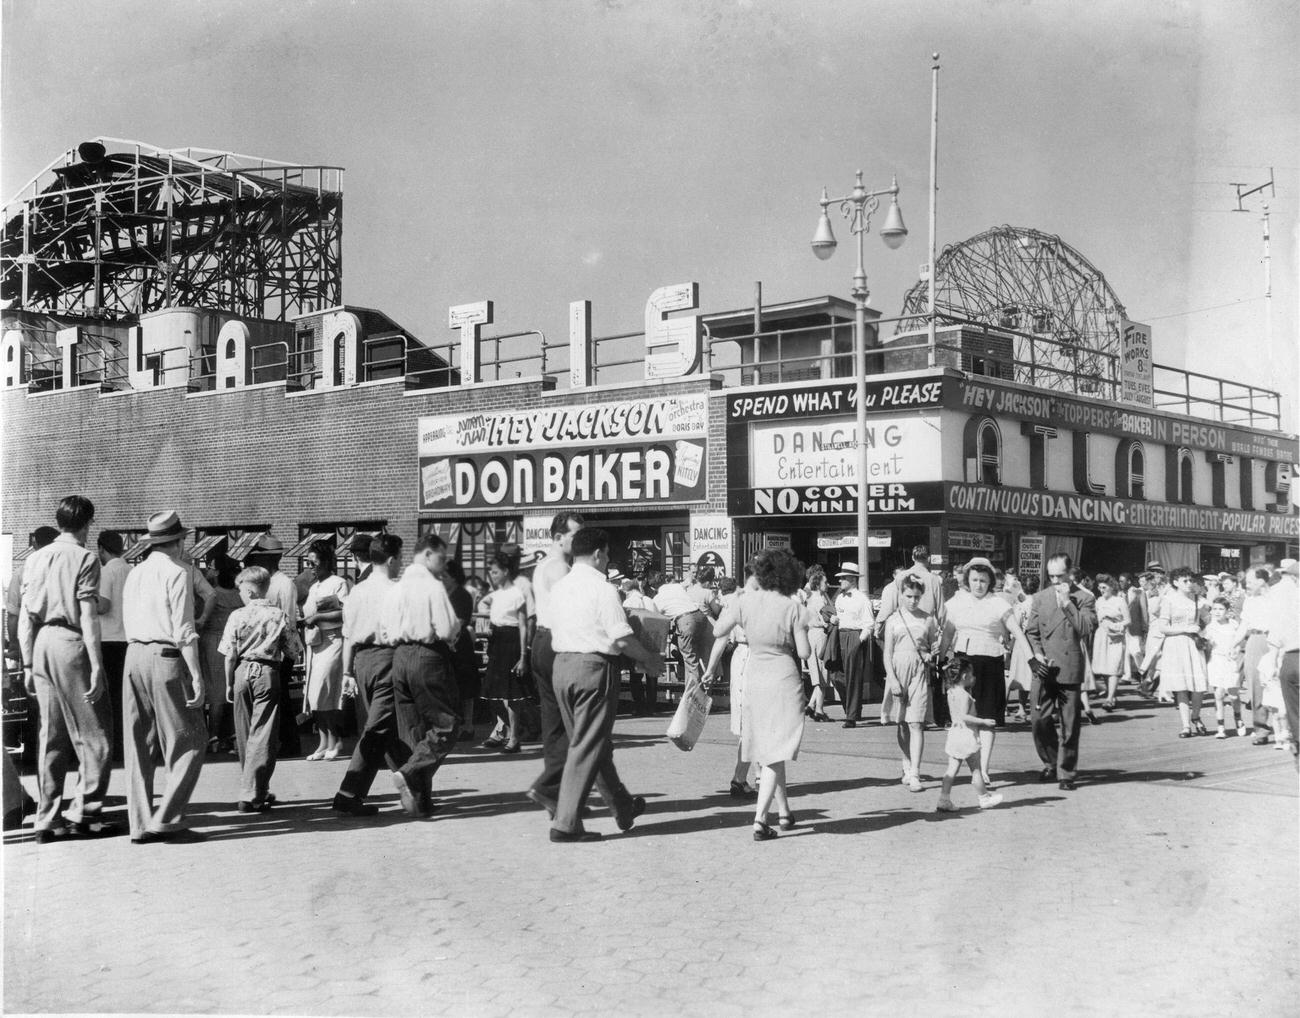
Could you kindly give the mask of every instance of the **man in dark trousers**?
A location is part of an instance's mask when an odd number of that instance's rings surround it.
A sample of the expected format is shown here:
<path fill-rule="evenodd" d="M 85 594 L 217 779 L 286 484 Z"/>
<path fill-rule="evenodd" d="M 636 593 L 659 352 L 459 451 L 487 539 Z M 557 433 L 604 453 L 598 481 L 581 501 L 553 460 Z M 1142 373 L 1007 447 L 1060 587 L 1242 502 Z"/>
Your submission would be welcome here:
<path fill-rule="evenodd" d="M 533 590 L 536 607 L 536 627 L 531 646 L 530 664 L 539 700 L 543 747 L 543 770 L 525 794 L 554 817 L 568 746 L 568 739 L 555 697 L 552 682 L 554 655 L 551 642 L 553 603 L 551 592 L 556 584 L 567 575 L 571 567 L 571 546 L 573 537 L 583 526 L 583 517 L 573 512 L 562 512 L 554 516 L 550 529 L 552 543 L 545 559 L 534 569 Z"/>
<path fill-rule="evenodd" d="M 573 568 L 553 589 L 552 643 L 556 654 L 553 670 L 553 687 L 569 744 L 550 836 L 551 842 L 582 842 L 600 839 L 600 833 L 584 830 L 580 812 L 594 782 L 621 831 L 629 830 L 646 805 L 644 797 L 632 797 L 623 785 L 614 766 L 612 736 L 620 682 L 616 664 L 621 654 L 635 661 L 645 673 L 657 676 L 663 672 L 662 655 L 643 647 L 634 635 L 616 590 L 607 580 L 609 537 L 603 529 L 585 528 L 572 537 Z"/>
<path fill-rule="evenodd" d="M 385 764 L 394 772 L 410 758 L 410 748 L 399 739 L 392 676 L 394 649 L 382 629 L 382 610 L 400 567 L 402 540 L 394 534 L 380 534 L 368 543 L 368 577 L 357 584 L 343 603 L 343 688 L 357 697 L 365 716 L 352 758 L 332 805 L 336 811 L 358 817 L 376 814 L 378 807 L 364 802 L 377 772 Z"/>
<path fill-rule="evenodd" d="M 1068 554 L 1051 555 L 1046 565 L 1047 587 L 1033 596 L 1023 629 L 1034 655 L 1030 665 L 1033 675 L 1031 694 L 1033 740 L 1044 767 L 1039 777 L 1042 782 L 1058 781 L 1061 790 L 1074 790 L 1077 769 L 1082 683 L 1085 677 L 1086 647 L 1090 647 L 1097 624 L 1094 595 L 1070 582 L 1069 573 L 1072 563 Z"/>

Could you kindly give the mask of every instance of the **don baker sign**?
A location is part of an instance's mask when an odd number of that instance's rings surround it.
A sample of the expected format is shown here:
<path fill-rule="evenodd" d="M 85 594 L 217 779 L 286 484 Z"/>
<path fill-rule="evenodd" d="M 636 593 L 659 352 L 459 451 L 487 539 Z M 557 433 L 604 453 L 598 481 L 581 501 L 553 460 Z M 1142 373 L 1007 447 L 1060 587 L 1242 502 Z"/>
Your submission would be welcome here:
<path fill-rule="evenodd" d="M 607 403 L 568 405 L 522 410 L 420 418 L 418 422 L 419 489 L 421 510 L 575 505 L 678 504 L 704 500 L 707 475 L 707 396 L 700 394 Z"/>

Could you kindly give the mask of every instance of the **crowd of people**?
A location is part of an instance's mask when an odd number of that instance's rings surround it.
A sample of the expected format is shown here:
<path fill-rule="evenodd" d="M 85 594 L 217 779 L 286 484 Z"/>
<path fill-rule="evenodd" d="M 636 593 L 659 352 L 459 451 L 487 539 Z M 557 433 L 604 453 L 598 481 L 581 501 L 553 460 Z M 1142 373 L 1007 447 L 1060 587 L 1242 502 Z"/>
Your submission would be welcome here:
<path fill-rule="evenodd" d="M 742 583 L 705 565 L 681 576 L 624 577 L 610 565 L 610 536 L 570 511 L 554 516 L 549 548 L 530 557 L 510 545 L 491 558 L 486 582 L 467 574 L 436 534 L 419 539 L 408 559 L 396 534 L 356 540 L 352 550 L 366 565 L 352 584 L 339 574 L 332 543 L 313 542 L 297 578 L 280 570 L 283 545 L 265 533 L 239 563 L 219 558 L 208 576 L 183 554 L 188 530 L 172 510 L 148 519 L 148 555 L 133 568 L 123 561 L 121 535 L 101 531 L 95 553 L 86 547 L 95 509 L 86 497 L 63 499 L 11 589 L 9 645 L 40 714 L 34 834 L 39 843 L 122 833 L 102 812 L 117 739 L 126 769 L 128 833 L 135 844 L 204 840 L 185 817 L 206 756 L 234 750 L 240 763 L 234 806 L 241 813 L 264 813 L 277 802 L 271 786 L 278 758 L 304 727 L 319 735 L 306 761 L 340 760 L 353 716 L 357 737 L 331 808 L 343 817 L 373 817 L 372 784 L 386 770 L 403 811 L 416 818 L 435 813 L 434 777 L 456 743 L 473 738 L 476 706 L 487 703 L 497 725 L 480 747 L 516 755 L 526 738 L 541 738 L 542 769 L 524 794 L 547 813 L 553 843 L 597 841 L 582 819 L 593 785 L 624 832 L 647 807 L 619 779 L 611 738 L 625 670 L 637 714 L 656 713 L 667 648 L 677 649 L 686 683 L 727 690 L 738 752 L 728 792 L 755 804 L 753 839 L 766 842 L 795 827 L 786 766 L 797 759 L 806 722 L 828 722 L 827 705 L 842 704 L 844 728 L 865 724 L 864 705 L 880 688 L 880 723 L 896 727 L 901 783 L 924 792 L 921 763 L 927 728 L 947 728 L 937 810 L 953 812 L 952 784 L 965 763 L 981 809 L 1001 802 L 991 770 L 997 734 L 1009 721 L 1029 721 L 1044 780 L 1075 789 L 1081 725 L 1117 708 L 1117 685 L 1127 678 L 1141 695 L 1176 703 L 1180 738 L 1210 734 L 1201 717 L 1205 693 L 1213 692 L 1217 738 L 1235 734 L 1297 752 L 1297 562 L 1208 577 L 1151 562 L 1140 576 L 1085 575 L 1065 554 L 1047 558 L 1044 585 L 976 557 L 948 576 L 930 570 L 928 547 L 916 546 L 874 603 L 860 587 L 856 562 L 839 566 L 834 594 L 823 566 L 806 568 L 786 549 L 763 549 L 747 565 Z M 6 824 L 14 823 L 16 774 L 4 755 Z M 302 711 L 295 714 L 289 688 L 298 662 L 303 674 Z M 64 780 L 76 769 L 76 794 L 65 803 Z"/>

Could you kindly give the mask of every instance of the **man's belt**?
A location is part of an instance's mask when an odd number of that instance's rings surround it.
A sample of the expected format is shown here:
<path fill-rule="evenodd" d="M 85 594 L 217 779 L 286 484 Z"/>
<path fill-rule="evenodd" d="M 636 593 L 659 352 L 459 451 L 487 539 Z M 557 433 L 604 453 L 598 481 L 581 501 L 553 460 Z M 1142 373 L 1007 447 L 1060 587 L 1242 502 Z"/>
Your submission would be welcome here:
<path fill-rule="evenodd" d="M 452 648 L 445 640 L 439 639 L 432 641 L 406 640 L 399 640 L 395 642 L 395 646 L 419 646 L 438 651 L 450 653 Z"/>
<path fill-rule="evenodd" d="M 81 636 L 82 630 L 79 624 L 75 625 L 66 619 L 58 618 L 45 620 L 40 624 L 45 627 L 64 629 L 75 633 Z"/>
<path fill-rule="evenodd" d="M 279 660 L 274 658 L 248 656 L 240 658 L 240 663 L 253 663 L 268 666 L 279 665 Z"/>

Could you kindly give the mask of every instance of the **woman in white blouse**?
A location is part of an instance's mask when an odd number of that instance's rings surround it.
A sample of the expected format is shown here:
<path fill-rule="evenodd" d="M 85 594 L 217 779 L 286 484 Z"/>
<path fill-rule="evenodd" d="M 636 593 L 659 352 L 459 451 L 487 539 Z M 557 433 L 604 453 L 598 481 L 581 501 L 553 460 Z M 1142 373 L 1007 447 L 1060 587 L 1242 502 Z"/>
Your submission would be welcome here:
<path fill-rule="evenodd" d="M 311 712 L 321 738 L 317 749 L 305 759 L 313 761 L 338 759 L 342 742 L 342 604 L 350 589 L 347 581 L 335 573 L 335 556 L 333 546 L 318 540 L 311 545 L 304 561 L 314 578 L 303 606 L 304 642 L 307 647 L 305 667 L 304 710 Z"/>

